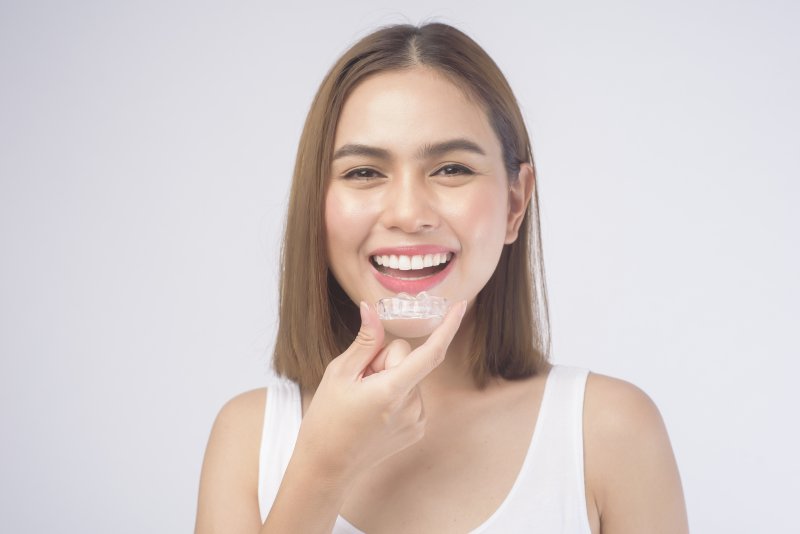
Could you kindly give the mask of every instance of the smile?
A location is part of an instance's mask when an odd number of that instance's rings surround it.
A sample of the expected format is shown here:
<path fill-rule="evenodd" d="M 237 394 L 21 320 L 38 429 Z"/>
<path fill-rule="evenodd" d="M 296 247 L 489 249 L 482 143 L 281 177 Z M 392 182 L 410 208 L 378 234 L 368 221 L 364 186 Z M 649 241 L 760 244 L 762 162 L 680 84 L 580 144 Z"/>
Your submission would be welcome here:
<path fill-rule="evenodd" d="M 447 277 L 454 262 L 454 252 L 441 252 L 440 253 L 413 255 L 375 255 L 370 257 L 370 263 L 373 268 L 373 273 L 378 281 L 386 288 L 394 292 L 404 292 L 414 295 L 422 291 L 427 291 L 437 285 Z"/>
<path fill-rule="evenodd" d="M 452 251 L 432 254 L 416 255 L 411 256 L 407 255 L 377 255 L 370 258 L 373 264 L 379 272 L 396 278 L 405 279 L 418 279 L 433 275 L 445 269 L 447 264 L 453 257 Z"/>

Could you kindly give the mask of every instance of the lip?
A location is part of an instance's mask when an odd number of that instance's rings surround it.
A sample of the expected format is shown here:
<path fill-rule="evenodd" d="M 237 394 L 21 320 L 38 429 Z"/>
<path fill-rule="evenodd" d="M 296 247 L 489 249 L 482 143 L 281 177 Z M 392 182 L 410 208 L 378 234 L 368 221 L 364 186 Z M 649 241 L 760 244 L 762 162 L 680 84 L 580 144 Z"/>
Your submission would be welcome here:
<path fill-rule="evenodd" d="M 373 274 L 380 284 L 390 291 L 397 293 L 403 292 L 408 294 L 415 295 L 423 291 L 427 291 L 439 284 L 447 277 L 453 265 L 457 260 L 455 253 L 451 260 L 443 270 L 433 275 L 415 280 L 406 280 L 395 278 L 379 272 L 371 262 L 369 261 Z M 398 254 L 398 252 L 383 252 L 386 251 L 396 251 L 400 250 L 399 248 L 387 249 L 377 250 L 373 255 L 394 254 Z M 438 247 L 429 247 L 432 249 L 437 249 L 430 252 L 414 252 L 418 254 L 444 252 L 449 252 L 449 250 Z M 403 250 L 413 249 L 417 250 L 425 247 L 408 247 Z M 413 255 L 408 252 L 402 252 L 402 254 Z"/>

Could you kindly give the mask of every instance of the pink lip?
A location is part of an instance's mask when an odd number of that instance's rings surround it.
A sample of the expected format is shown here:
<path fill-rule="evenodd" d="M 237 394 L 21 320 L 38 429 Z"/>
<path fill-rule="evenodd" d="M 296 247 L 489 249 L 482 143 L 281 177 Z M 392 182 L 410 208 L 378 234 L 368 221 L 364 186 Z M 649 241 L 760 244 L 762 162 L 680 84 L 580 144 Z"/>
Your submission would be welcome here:
<path fill-rule="evenodd" d="M 402 292 L 415 295 L 423 291 L 427 291 L 439 284 L 446 278 L 456 260 L 455 255 L 443 270 L 433 275 L 415 280 L 405 280 L 392 277 L 382 273 L 377 270 L 374 265 L 370 262 L 373 274 L 381 285 L 393 292 L 398 293 Z M 400 249 L 381 249 L 372 255 L 381 255 L 390 254 L 393 252 L 381 252 L 384 250 L 392 250 L 396 251 Z M 427 253 L 444 252 L 448 250 L 438 247 L 436 251 Z M 403 254 L 412 255 L 408 251 Z M 423 247 L 409 247 L 412 248 L 425 248 Z M 422 252 L 414 252 L 417 254 L 422 254 Z"/>

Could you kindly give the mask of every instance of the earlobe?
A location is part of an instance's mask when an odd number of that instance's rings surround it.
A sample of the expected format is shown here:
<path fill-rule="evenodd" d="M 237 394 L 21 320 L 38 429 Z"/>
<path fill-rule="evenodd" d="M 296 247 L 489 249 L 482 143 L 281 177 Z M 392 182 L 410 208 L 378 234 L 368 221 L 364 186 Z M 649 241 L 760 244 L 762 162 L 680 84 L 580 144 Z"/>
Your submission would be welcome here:
<path fill-rule="evenodd" d="M 510 184 L 509 189 L 509 209 L 507 223 L 507 230 L 505 244 L 511 244 L 516 240 L 530 200 L 535 182 L 535 174 L 532 166 L 527 163 L 523 163 L 520 167 L 519 175 L 517 180 Z"/>

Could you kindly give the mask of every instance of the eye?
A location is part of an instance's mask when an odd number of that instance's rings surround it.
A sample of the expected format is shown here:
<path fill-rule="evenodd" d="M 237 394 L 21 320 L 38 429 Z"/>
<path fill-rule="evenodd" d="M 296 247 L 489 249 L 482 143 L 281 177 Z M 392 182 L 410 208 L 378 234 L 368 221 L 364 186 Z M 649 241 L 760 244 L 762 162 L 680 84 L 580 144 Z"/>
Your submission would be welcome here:
<path fill-rule="evenodd" d="M 468 175 L 472 175 L 475 173 L 468 168 L 462 165 L 454 164 L 447 164 L 442 167 L 433 174 L 436 175 L 451 176 Z"/>
<path fill-rule="evenodd" d="M 367 168 L 358 168 L 350 171 L 342 176 L 346 179 L 363 180 L 367 180 L 382 177 L 383 175 L 377 171 L 373 169 Z"/>

